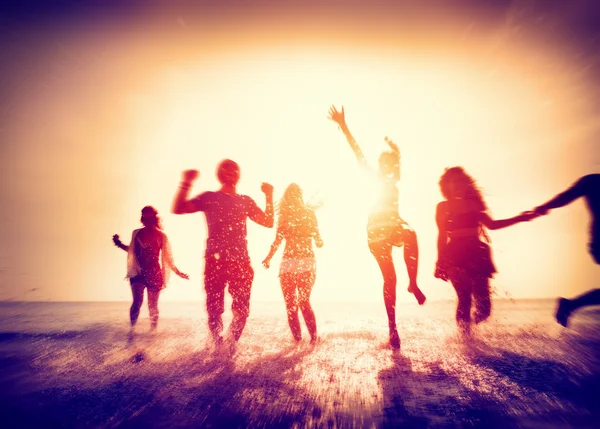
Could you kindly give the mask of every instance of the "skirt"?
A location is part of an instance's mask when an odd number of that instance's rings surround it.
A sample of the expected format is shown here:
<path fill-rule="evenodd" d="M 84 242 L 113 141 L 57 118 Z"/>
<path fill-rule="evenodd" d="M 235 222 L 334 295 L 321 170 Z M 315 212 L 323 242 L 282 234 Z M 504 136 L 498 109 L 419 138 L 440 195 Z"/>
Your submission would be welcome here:
<path fill-rule="evenodd" d="M 489 245 L 474 237 L 451 239 L 447 245 L 442 260 L 445 271 L 451 276 L 458 272 L 471 276 L 491 278 L 497 271 L 492 259 L 491 249 Z"/>

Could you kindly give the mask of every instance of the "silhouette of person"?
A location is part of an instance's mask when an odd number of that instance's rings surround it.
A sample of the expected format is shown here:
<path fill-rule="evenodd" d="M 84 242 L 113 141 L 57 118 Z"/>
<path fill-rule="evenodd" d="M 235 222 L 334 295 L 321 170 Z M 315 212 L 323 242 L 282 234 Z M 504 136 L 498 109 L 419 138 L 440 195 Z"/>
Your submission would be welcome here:
<path fill-rule="evenodd" d="M 528 221 L 537 216 L 532 212 L 524 212 L 517 216 L 501 220 L 493 220 L 487 212 L 487 207 L 482 195 L 473 178 L 467 174 L 462 167 L 453 167 L 445 170 L 439 182 L 440 189 L 445 201 L 438 203 L 436 211 L 436 221 L 438 228 L 438 260 L 436 264 L 435 277 L 446 281 L 450 280 L 457 294 L 458 299 L 456 318 L 461 333 L 469 335 L 471 328 L 471 315 L 472 301 L 475 300 L 475 324 L 485 321 L 491 314 L 491 301 L 489 280 L 496 271 L 492 258 L 489 242 L 485 229 L 495 230 L 505 228 L 520 222 Z"/>
<path fill-rule="evenodd" d="M 591 174 L 580 178 L 569 188 L 556 196 L 547 202 L 534 209 L 535 213 L 540 216 L 545 215 L 551 210 L 565 206 L 571 203 L 580 197 L 584 197 L 591 215 L 589 251 L 596 263 L 600 265 L 600 174 Z M 558 323 L 565 327 L 567 326 L 569 317 L 573 311 L 585 306 L 600 305 L 600 289 L 594 289 L 573 299 L 559 298 L 558 303 L 558 307 L 555 316 Z"/>
<path fill-rule="evenodd" d="M 397 330 L 395 317 L 396 295 L 396 274 L 392 254 L 392 248 L 404 246 L 404 258 L 409 278 L 408 292 L 412 292 L 421 306 L 427 299 L 417 285 L 418 257 L 418 245 L 416 233 L 400 216 L 398 210 L 398 194 L 397 183 L 400 179 L 400 153 L 398 147 L 386 137 L 385 141 L 392 149 L 382 153 L 379 158 L 379 168 L 377 176 L 381 187 L 381 197 L 370 212 L 367 229 L 369 249 L 377 261 L 383 277 L 384 283 L 383 287 L 384 301 L 388 318 L 390 345 L 394 348 L 400 348 L 400 340 Z M 344 108 L 339 112 L 333 105 L 329 112 L 329 119 L 337 123 L 344 134 L 351 148 L 362 166 L 371 171 L 363 154 L 355 139 L 350 132 L 345 120 Z"/>
<path fill-rule="evenodd" d="M 316 215 L 304 202 L 301 188 L 294 183 L 287 186 L 278 208 L 279 214 L 276 236 L 269 253 L 263 262 L 263 266 L 268 269 L 272 258 L 283 241 L 286 241 L 283 258 L 280 267 L 280 281 L 287 311 L 288 322 L 294 338 L 298 343 L 302 338 L 298 310 L 298 306 L 302 312 L 313 345 L 317 340 L 317 332 L 316 319 L 310 303 L 310 295 L 316 279 L 316 262 L 312 245 L 313 239 L 318 249 L 324 245 L 319 232 Z"/>
<path fill-rule="evenodd" d="M 232 306 L 233 317 L 230 327 L 230 331 L 235 341 L 239 340 L 244 329 L 249 312 L 250 296 L 254 274 L 247 248 L 247 234 L 246 219 L 249 218 L 256 223 L 269 228 L 273 227 L 274 220 L 273 205 L 273 186 L 263 182 L 261 189 L 266 197 L 266 209 L 264 213 L 251 198 L 237 193 L 236 187 L 240 177 L 240 169 L 237 163 L 226 158 L 217 167 L 217 176 L 222 186 L 217 192 L 204 192 L 191 199 L 188 196 L 190 189 L 200 173 L 196 170 L 185 170 L 182 175 L 182 181 L 173 201 L 172 210 L 173 214 L 187 214 L 202 211 L 205 215 L 208 231 L 208 237 L 206 243 L 204 281 L 209 328 L 213 338 L 218 345 L 224 340 L 221 335 L 223 328 L 222 315 L 224 311 L 224 292 L 227 285 L 233 301 Z"/>
<path fill-rule="evenodd" d="M 127 252 L 127 278 L 129 278 L 133 297 L 133 302 L 130 308 L 130 320 L 132 329 L 137 321 L 143 301 L 145 288 L 147 289 L 148 299 L 148 305 L 151 322 L 151 329 L 156 330 L 159 316 L 158 303 L 160 293 L 166 286 L 168 282 L 170 269 L 182 278 L 189 279 L 188 275 L 181 272 L 174 264 L 171 248 L 167 236 L 162 230 L 161 222 L 156 209 L 150 206 L 145 206 L 141 212 L 141 222 L 144 227 L 133 231 L 130 245 L 123 244 L 116 233 L 113 237 L 113 241 L 116 246 Z"/>

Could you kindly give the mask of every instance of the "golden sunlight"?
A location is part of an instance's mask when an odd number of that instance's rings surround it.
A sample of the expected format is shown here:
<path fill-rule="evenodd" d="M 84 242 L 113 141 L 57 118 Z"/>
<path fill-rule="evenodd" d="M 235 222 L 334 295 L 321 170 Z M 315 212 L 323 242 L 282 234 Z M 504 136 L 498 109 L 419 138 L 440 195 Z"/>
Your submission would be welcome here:
<path fill-rule="evenodd" d="M 364 60 L 366 54 L 338 56 L 333 61 L 327 52 L 302 50 L 291 55 L 271 49 L 225 55 L 209 68 L 191 63 L 157 73 L 147 89 L 158 103 L 148 103 L 145 97 L 130 107 L 139 117 L 139 144 L 144 154 L 136 160 L 139 193 L 163 208 L 177 255 L 200 282 L 204 231 L 202 215 L 195 216 L 194 220 L 169 217 L 168 209 L 181 169 L 199 168 L 202 175 L 193 193 L 217 188 L 214 169 L 221 158 L 234 158 L 242 167 L 240 190 L 264 205 L 259 183 L 265 180 L 275 185 L 277 197 L 289 183 L 296 182 L 305 190 L 305 197 L 318 193 L 325 196 L 325 205 L 317 212 L 326 246 L 318 251 L 319 279 L 313 295 L 318 300 L 380 301 L 380 273 L 366 246 L 366 215 L 377 191 L 361 170 L 337 126 L 326 119 L 327 108 L 333 103 L 345 105 L 348 123 L 374 169 L 380 152 L 386 149 L 383 137 L 388 135 L 398 142 L 402 153 L 402 179 L 400 183 L 400 213 L 418 233 L 421 260 L 419 277 L 425 291 L 435 289 L 435 297 L 452 298 L 452 292 L 430 276 L 436 259 L 434 208 L 441 197 L 436 182 L 446 166 L 464 165 L 484 189 L 494 217 L 508 217 L 526 209 L 552 193 L 552 189 L 540 189 L 535 180 L 557 156 L 563 156 L 562 143 L 565 130 L 574 119 L 558 87 L 542 93 L 533 74 L 521 74 L 519 57 L 501 68 L 473 48 L 451 58 L 435 55 L 417 60 L 379 52 Z M 571 264 L 561 252 L 552 251 L 540 226 L 533 224 L 492 234 L 500 272 L 496 282 L 501 295 L 536 296 L 556 282 L 537 261 L 544 260 L 549 264 Z M 281 300 L 275 267 L 266 273 L 259 264 L 274 237 L 274 231 L 249 226 L 249 240 L 256 273 L 255 298 Z M 400 291 L 407 280 L 401 250 L 396 251 Z M 170 299 L 186 299 L 191 294 L 188 287 L 169 290 Z M 129 198 L 129 213 L 135 213 L 142 200 Z M 571 180 L 573 172 L 559 171 L 563 182 Z M 148 164 L 155 166 L 153 177 L 143 176 Z M 399 300 L 412 300 L 411 295 L 399 293 Z M 195 297 L 202 295 L 194 286 Z"/>

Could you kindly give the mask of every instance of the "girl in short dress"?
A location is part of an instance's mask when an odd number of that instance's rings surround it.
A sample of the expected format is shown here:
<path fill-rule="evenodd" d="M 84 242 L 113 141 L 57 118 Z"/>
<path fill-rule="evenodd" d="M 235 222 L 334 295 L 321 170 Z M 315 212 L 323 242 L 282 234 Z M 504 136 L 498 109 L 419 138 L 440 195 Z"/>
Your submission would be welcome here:
<path fill-rule="evenodd" d="M 158 301 L 161 290 L 166 287 L 170 270 L 174 271 L 177 275 L 185 279 L 189 278 L 187 274 L 180 272 L 174 264 L 171 250 L 167 236 L 161 229 L 160 221 L 157 210 L 150 206 L 146 206 L 142 210 L 141 222 L 144 227 L 133 231 L 130 244 L 126 245 L 121 242 L 118 235 L 113 235 L 113 241 L 116 246 L 127 252 L 127 278 L 129 278 L 133 297 L 133 301 L 130 311 L 130 320 L 132 329 L 137 321 L 143 301 L 145 288 L 147 289 L 148 297 L 148 305 L 151 322 L 151 329 L 156 330 L 159 314 Z"/>
<path fill-rule="evenodd" d="M 501 220 L 493 220 L 487 212 L 487 206 L 473 178 L 467 174 L 462 167 L 447 168 L 439 182 L 441 192 L 445 199 L 437 205 L 436 220 L 439 232 L 438 239 L 438 259 L 434 276 L 445 281 L 450 280 L 457 294 L 458 302 L 456 313 L 456 320 L 461 333 L 469 334 L 471 327 L 471 308 L 474 300 L 475 304 L 474 322 L 479 323 L 487 319 L 491 313 L 491 294 L 489 280 L 496 272 L 485 228 L 492 230 L 500 229 L 533 219 L 536 215 L 532 212 L 524 212 L 517 216 Z"/>

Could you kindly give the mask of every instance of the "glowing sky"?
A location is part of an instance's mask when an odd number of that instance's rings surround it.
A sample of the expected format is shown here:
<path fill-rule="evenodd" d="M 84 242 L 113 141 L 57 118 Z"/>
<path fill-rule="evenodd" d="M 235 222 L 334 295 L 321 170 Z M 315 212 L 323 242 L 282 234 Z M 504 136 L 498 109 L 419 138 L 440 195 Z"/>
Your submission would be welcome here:
<path fill-rule="evenodd" d="M 326 205 L 317 212 L 325 246 L 317 252 L 319 272 L 313 296 L 315 300 L 381 301 L 381 275 L 365 244 L 366 203 L 372 196 L 340 131 L 325 118 L 330 104 L 344 105 L 351 130 L 373 165 L 388 135 L 399 143 L 402 153 L 401 214 L 416 229 L 421 247 L 420 285 L 431 300 L 453 298 L 452 288 L 432 276 L 436 255 L 435 205 L 441 198 L 436 182 L 446 166 L 462 165 L 479 181 L 494 217 L 507 217 L 540 204 L 584 174 L 599 171 L 598 79 L 597 29 L 593 24 L 594 2 L 580 1 L 542 6 L 528 2 L 480 2 L 464 1 L 436 2 L 353 2 L 289 3 L 284 7 L 268 2 L 209 2 L 194 10 L 184 4 L 120 2 L 63 3 L 61 8 L 14 7 L 2 20 L 2 103 L 0 131 L 3 173 L 0 222 L 0 299 L 33 300 L 130 300 L 125 275 L 125 254 L 110 244 L 115 232 L 127 243 L 143 206 L 151 203 L 160 211 L 179 267 L 193 278 L 188 282 L 175 278 L 161 300 L 202 300 L 202 258 L 206 233 L 202 214 L 175 217 L 168 212 L 182 169 L 198 168 L 202 173 L 193 193 L 216 188 L 215 165 L 226 156 L 242 164 L 240 190 L 264 205 L 259 183 L 271 181 L 277 198 L 291 181 L 299 183 L 307 196 L 322 195 Z M 586 250 L 589 217 L 581 201 L 530 223 L 491 233 L 495 260 L 500 272 L 493 283 L 501 297 L 547 297 L 576 294 L 595 286 L 598 272 Z M 267 272 L 260 266 L 275 233 L 251 224 L 249 228 L 250 253 L 256 273 L 252 299 L 281 300 L 277 276 L 278 262 Z M 396 250 L 400 301 L 413 300 L 404 290 L 407 279 L 400 250 Z"/>

